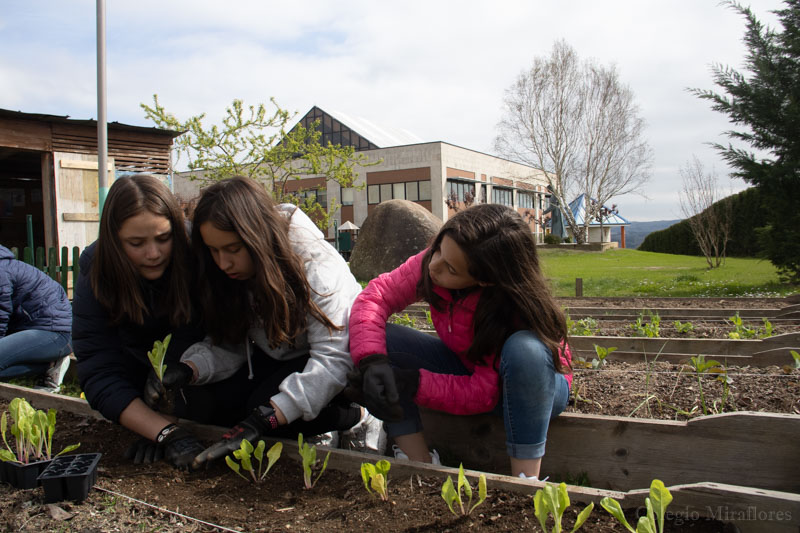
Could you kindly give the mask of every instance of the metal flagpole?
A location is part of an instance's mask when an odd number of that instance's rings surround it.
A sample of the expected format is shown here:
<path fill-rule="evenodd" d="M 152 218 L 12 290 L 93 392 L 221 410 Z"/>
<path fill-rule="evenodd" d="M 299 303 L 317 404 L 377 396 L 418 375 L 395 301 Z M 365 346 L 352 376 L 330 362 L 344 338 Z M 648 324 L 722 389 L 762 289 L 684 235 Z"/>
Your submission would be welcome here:
<path fill-rule="evenodd" d="M 108 191 L 108 170 L 107 166 L 108 152 L 106 101 L 106 34 L 105 21 L 106 17 L 105 0 L 96 0 L 97 22 L 97 110 L 98 117 L 97 124 L 98 154 L 98 180 L 99 212 L 101 215 Z"/>

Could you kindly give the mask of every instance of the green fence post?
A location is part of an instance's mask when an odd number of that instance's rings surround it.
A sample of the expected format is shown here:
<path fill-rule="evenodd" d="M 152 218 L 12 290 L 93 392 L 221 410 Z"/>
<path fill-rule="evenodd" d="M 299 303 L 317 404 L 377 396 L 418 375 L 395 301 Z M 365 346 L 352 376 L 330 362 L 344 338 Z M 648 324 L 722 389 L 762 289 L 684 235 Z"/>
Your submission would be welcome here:
<path fill-rule="evenodd" d="M 34 257 L 34 252 L 32 248 L 26 246 L 23 251 L 23 261 L 28 264 L 32 266 L 35 266 Z"/>
<path fill-rule="evenodd" d="M 53 280 L 58 282 L 58 272 L 59 268 L 58 261 L 58 250 L 54 247 L 50 247 L 48 250 L 48 256 L 47 273 Z"/>
<path fill-rule="evenodd" d="M 61 248 L 60 282 L 65 292 L 68 291 L 68 283 L 69 261 L 69 248 L 65 246 Z"/>
<path fill-rule="evenodd" d="M 45 259 L 45 255 L 43 247 L 37 247 L 35 251 L 35 262 L 34 266 L 35 266 L 42 271 L 46 271 Z"/>
<path fill-rule="evenodd" d="M 26 218 L 27 240 L 28 247 L 34 250 L 33 232 L 33 228 L 32 215 L 27 213 Z"/>

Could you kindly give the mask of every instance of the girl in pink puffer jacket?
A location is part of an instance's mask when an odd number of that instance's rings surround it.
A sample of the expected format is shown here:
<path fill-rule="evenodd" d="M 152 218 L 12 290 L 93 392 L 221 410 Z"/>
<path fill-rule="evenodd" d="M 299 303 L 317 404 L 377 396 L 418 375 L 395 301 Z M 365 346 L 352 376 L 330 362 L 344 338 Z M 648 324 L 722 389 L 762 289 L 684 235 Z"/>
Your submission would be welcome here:
<path fill-rule="evenodd" d="M 403 457 L 430 463 L 433 456 L 426 447 L 417 406 L 463 415 L 495 411 L 503 415 L 513 476 L 537 478 L 550 420 L 566 408 L 571 382 L 570 357 L 565 316 L 551 294 L 540 269 L 533 234 L 520 215 L 505 206 L 484 203 L 458 213 L 444 225 L 430 247 L 391 272 L 373 279 L 357 298 L 350 314 L 350 351 L 358 372 L 350 375 L 350 386 L 358 389 L 371 413 L 386 421 L 387 434 L 395 439 Z M 413 329 L 386 323 L 390 315 L 421 299 L 429 303 L 438 339 Z"/>

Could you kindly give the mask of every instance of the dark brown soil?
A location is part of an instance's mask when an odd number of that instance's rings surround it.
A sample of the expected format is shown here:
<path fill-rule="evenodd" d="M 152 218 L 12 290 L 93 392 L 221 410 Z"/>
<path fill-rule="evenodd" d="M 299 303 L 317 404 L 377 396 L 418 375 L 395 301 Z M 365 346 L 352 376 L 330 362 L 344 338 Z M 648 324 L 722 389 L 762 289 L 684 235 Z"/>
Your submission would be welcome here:
<path fill-rule="evenodd" d="M 60 413 L 56 433 L 57 447 L 81 441 L 79 452 L 103 452 L 95 491 L 82 503 L 43 504 L 43 489 L 17 490 L 0 483 L 0 531 L 78 531 L 82 532 L 131 531 L 187 532 L 217 530 L 287 532 L 296 531 L 387 532 L 540 531 L 530 494 L 509 493 L 489 487 L 487 501 L 466 518 L 451 515 L 440 495 L 443 478 L 389 475 L 390 502 L 382 502 L 368 495 L 357 471 L 338 471 L 333 461 L 314 489 L 304 490 L 300 465 L 287 456 L 279 460 L 264 482 L 256 486 L 237 477 L 223 464 L 214 464 L 210 470 L 189 473 L 178 471 L 165 464 L 134 466 L 121 456 L 134 436 L 119 426 L 66 413 Z M 730 391 L 723 404 L 723 385 L 712 376 L 702 377 L 703 401 L 695 375 L 681 366 L 668 363 L 632 364 L 611 361 L 600 370 L 576 369 L 570 411 L 601 414 L 669 419 L 684 419 L 702 415 L 704 399 L 706 412 L 745 410 L 800 414 L 800 371 L 777 368 L 729 367 Z M 624 531 L 599 505 L 581 530 L 603 532 Z M 670 523 L 668 531 L 734 531 L 719 522 L 697 520 Z M 604 334 L 629 335 L 622 325 L 604 324 Z M 569 532 L 580 507 L 572 507 L 565 513 L 564 524 Z M 660 298 L 657 306 L 629 300 L 627 307 L 668 307 Z M 726 330 L 708 329 L 708 336 L 726 336 Z M 775 303 L 753 302 L 753 307 L 775 308 Z M 570 298 L 572 306 L 596 306 L 598 302 L 577 304 Z M 599 305 L 617 304 L 615 298 Z M 0 401 L 0 411 L 8 405 Z M 631 510 L 629 521 L 636 522 Z"/>

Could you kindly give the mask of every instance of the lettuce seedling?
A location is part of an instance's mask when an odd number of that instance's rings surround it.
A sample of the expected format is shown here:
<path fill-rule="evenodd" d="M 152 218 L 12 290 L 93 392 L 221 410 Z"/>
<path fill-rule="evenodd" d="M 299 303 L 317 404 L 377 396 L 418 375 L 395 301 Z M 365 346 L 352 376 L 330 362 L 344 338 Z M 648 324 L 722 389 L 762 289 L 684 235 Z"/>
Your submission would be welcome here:
<path fill-rule="evenodd" d="M 226 456 L 225 461 L 228 466 L 243 479 L 257 483 L 263 481 L 269 471 L 281 455 L 283 444 L 280 442 L 276 442 L 267 453 L 267 464 L 264 468 L 264 451 L 266 446 L 264 441 L 260 440 L 254 449 L 252 445 L 247 439 L 243 439 L 239 449 L 234 451 L 233 455 L 240 463 L 233 460 L 230 456 Z M 251 457 L 254 457 L 258 463 L 258 467 L 257 471 L 253 466 Z M 240 473 L 240 469 L 250 473 L 250 478 Z"/>
<path fill-rule="evenodd" d="M 36 410 L 23 398 L 14 398 L 9 404 L 9 411 L 4 413 L 0 417 L 0 431 L 6 449 L 0 449 L 0 460 L 17 462 L 26 464 L 32 461 L 47 460 L 52 459 L 52 438 L 55 430 L 56 410 L 51 408 L 47 413 L 40 410 Z M 10 445 L 6 434 L 8 429 L 8 412 L 12 421 L 10 432 L 15 440 L 13 449 Z M 81 444 L 69 445 L 56 455 L 60 455 L 78 448 Z"/>
<path fill-rule="evenodd" d="M 613 516 L 629 531 L 633 533 L 664 533 L 664 521 L 666 509 L 671 502 L 673 498 L 670 492 L 660 480 L 654 479 L 651 484 L 649 495 L 645 500 L 646 512 L 646 516 L 640 517 L 635 530 L 627 521 L 620 505 L 615 499 L 608 497 L 604 497 L 601 501 L 601 506 L 605 509 Z"/>
<path fill-rule="evenodd" d="M 453 514 L 457 514 L 453 507 L 454 502 L 458 502 L 460 511 L 462 516 L 467 516 L 486 499 L 487 491 L 486 482 L 486 478 L 484 474 L 479 475 L 478 490 L 478 501 L 472 506 L 472 489 L 464 473 L 463 464 L 460 464 L 459 469 L 458 481 L 456 489 L 450 476 L 448 476 L 442 487 L 441 495 L 444 500 Z M 461 494 L 463 490 L 467 500 L 465 507 Z"/>
<path fill-rule="evenodd" d="M 375 464 L 367 463 L 362 463 L 361 468 L 361 475 L 366 491 L 372 495 L 372 489 L 379 495 L 382 501 L 388 501 L 388 472 L 391 466 L 390 462 L 386 460 L 379 460 Z"/>
<path fill-rule="evenodd" d="M 163 341 L 156 340 L 154 343 L 153 349 L 147 353 L 148 357 L 155 372 L 159 379 L 162 380 L 165 371 L 167 367 L 164 363 L 164 361 L 168 346 L 171 339 L 171 334 L 168 334 Z"/>
<path fill-rule="evenodd" d="M 302 433 L 298 435 L 298 443 L 299 453 L 301 457 L 305 488 L 310 490 L 314 487 L 319 479 L 326 469 L 331 452 L 329 450 L 326 456 L 318 475 L 312 482 L 312 468 L 317 462 L 316 446 L 311 446 L 303 441 Z"/>
<path fill-rule="evenodd" d="M 800 355 L 797 351 L 793 350 L 790 350 L 790 353 L 794 361 L 794 368 L 796 369 L 800 369 Z"/>
<path fill-rule="evenodd" d="M 564 511 L 570 506 L 570 501 L 566 486 L 562 481 L 556 489 L 555 485 L 546 483 L 543 489 L 538 489 L 533 498 L 535 514 L 544 532 L 547 533 L 546 523 L 548 516 L 553 515 L 554 526 L 549 533 L 560 533 L 562 530 L 562 519 Z M 573 533 L 579 529 L 588 518 L 593 510 L 594 504 L 591 503 L 580 512 L 572 529 Z"/>

